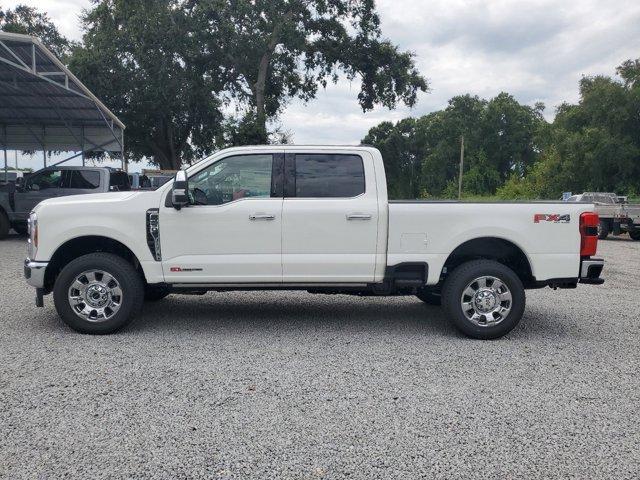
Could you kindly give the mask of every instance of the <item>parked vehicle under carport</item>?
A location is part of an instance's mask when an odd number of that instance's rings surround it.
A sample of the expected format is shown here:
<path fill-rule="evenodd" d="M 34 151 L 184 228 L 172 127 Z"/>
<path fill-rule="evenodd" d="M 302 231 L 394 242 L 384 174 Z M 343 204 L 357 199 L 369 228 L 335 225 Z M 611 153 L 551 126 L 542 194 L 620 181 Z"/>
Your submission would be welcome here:
<path fill-rule="evenodd" d="M 114 191 L 127 191 L 131 189 L 128 176 L 123 170 L 104 167 L 58 166 L 51 166 L 38 171 L 28 176 L 24 181 L 16 183 L 10 182 L 0 187 L 0 239 L 5 238 L 12 227 L 19 234 L 27 234 L 27 221 L 30 213 L 37 204 L 46 199 L 65 196 Z"/>

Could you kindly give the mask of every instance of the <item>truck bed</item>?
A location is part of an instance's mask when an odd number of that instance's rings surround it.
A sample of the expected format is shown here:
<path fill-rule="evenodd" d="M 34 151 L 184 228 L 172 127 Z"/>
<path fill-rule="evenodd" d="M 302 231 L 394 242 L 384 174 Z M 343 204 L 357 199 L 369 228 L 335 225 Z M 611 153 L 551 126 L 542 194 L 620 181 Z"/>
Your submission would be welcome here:
<path fill-rule="evenodd" d="M 556 202 L 475 202 L 405 200 L 389 201 L 388 265 L 425 260 L 429 263 L 428 284 L 437 284 L 444 263 L 453 250 L 473 239 L 484 238 L 506 239 L 527 254 L 533 276 L 539 281 L 568 276 L 566 272 L 574 272 L 578 277 L 580 262 L 580 244 L 579 221 L 581 212 L 593 211 L 593 204 Z"/>

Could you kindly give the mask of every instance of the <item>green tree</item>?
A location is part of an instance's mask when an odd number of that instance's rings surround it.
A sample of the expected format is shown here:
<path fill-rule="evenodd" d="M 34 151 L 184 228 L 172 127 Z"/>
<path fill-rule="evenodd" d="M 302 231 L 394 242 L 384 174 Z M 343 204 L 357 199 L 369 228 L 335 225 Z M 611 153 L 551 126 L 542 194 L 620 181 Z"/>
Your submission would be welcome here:
<path fill-rule="evenodd" d="M 482 140 L 482 148 L 486 153 L 488 161 L 499 173 L 503 181 L 514 172 L 524 174 L 527 168 L 533 164 L 537 157 L 538 147 L 538 132 L 544 123 L 542 114 L 544 107 L 541 103 L 533 107 L 520 104 L 514 97 L 503 92 L 487 103 L 482 120 L 482 126 L 480 133 Z"/>
<path fill-rule="evenodd" d="M 446 197 L 452 198 L 450 191 L 452 187 L 448 183 L 455 183 L 455 193 L 457 198 L 457 180 L 459 169 L 459 163 L 461 136 L 465 141 L 465 154 L 467 169 L 470 163 L 470 159 L 478 155 L 480 147 L 480 128 L 487 102 L 476 96 L 466 95 L 460 95 L 449 100 L 448 105 L 444 110 L 422 117 L 419 121 L 419 132 L 423 139 L 420 143 L 422 147 L 423 156 L 422 169 L 425 189 L 431 194 L 441 196 L 447 191 Z"/>
<path fill-rule="evenodd" d="M 572 173 L 563 160 L 554 146 L 550 146 L 541 156 L 539 160 L 530 167 L 524 176 L 514 171 L 503 185 L 498 188 L 496 194 L 498 198 L 506 200 L 555 199 L 559 199 L 563 191 L 571 190 L 575 185 Z"/>
<path fill-rule="evenodd" d="M 492 195 L 502 183 L 499 171 L 490 165 L 486 154 L 484 150 L 480 150 L 474 157 L 469 158 L 469 169 L 463 173 L 463 183 L 465 192 L 475 195 Z"/>
<path fill-rule="evenodd" d="M 389 173 L 388 177 L 389 191 L 392 198 L 424 196 L 457 197 L 461 136 L 465 139 L 465 165 L 463 175 L 463 193 L 474 195 L 493 195 L 506 179 L 515 174 L 522 176 L 535 161 L 541 149 L 541 143 L 547 134 L 547 125 L 542 116 L 543 105 L 531 107 L 519 104 L 513 97 L 503 92 L 492 99 L 487 101 L 476 96 L 464 95 L 453 97 L 445 109 L 424 116 L 418 119 L 405 119 L 395 125 L 386 122 L 370 130 L 362 142 L 373 144 L 382 150 Z M 421 165 L 416 168 L 416 161 Z"/>
<path fill-rule="evenodd" d="M 14 33 L 26 34 L 38 37 L 48 49 L 52 51 L 56 56 L 64 61 L 70 53 L 74 43 L 63 36 L 52 22 L 46 13 L 41 12 L 34 8 L 24 5 L 18 5 L 14 9 L 0 10 L 0 30 L 7 32 Z"/>
<path fill-rule="evenodd" d="M 134 2 L 123 0 L 103 0 L 95 2 L 82 18 L 84 27 L 83 45 L 75 50 L 70 65 L 79 78 L 118 115 L 127 126 L 125 142 L 127 156 L 134 161 L 147 157 L 163 169 L 178 169 L 183 164 L 208 153 L 223 142 L 224 119 L 221 109 L 223 105 L 218 93 L 222 91 L 226 81 L 223 70 L 218 73 L 204 59 L 200 45 L 193 34 L 195 24 L 192 11 L 184 8 L 182 2 L 177 0 L 143 0 Z M 221 64 L 210 50 L 207 60 Z"/>
<path fill-rule="evenodd" d="M 569 185 L 574 191 L 593 190 L 627 193 L 640 191 L 640 85 L 638 81 L 638 60 L 624 62 L 617 70 L 623 80 L 602 76 L 583 78 L 580 83 L 580 99 L 577 105 L 562 104 L 558 111 L 552 130 L 552 142 L 557 149 L 565 167 L 573 173 Z"/>
<path fill-rule="evenodd" d="M 421 176 L 421 154 L 416 142 L 419 137 L 416 132 L 416 120 L 409 118 L 398 122 L 395 126 L 390 122 L 384 122 L 371 129 L 362 143 L 374 145 L 380 150 L 384 161 L 390 198 L 416 198 L 420 196 L 422 187 Z"/>
<path fill-rule="evenodd" d="M 337 82 L 341 73 L 346 75 L 347 79 L 360 81 L 359 103 L 364 112 L 379 104 L 392 109 L 400 102 L 410 106 L 415 104 L 418 91 L 427 91 L 427 81 L 417 72 L 412 53 L 402 51 L 382 36 L 379 20 L 373 0 L 189 0 L 186 5 L 200 24 L 195 31 L 201 40 L 203 53 L 212 57 L 207 59 L 211 72 L 217 72 L 221 69 L 230 77 L 229 90 L 234 99 L 248 107 L 246 118 L 255 126 L 249 130 L 246 119 L 242 125 L 247 143 L 264 143 L 268 141 L 267 121 L 276 117 L 282 111 L 288 100 L 295 97 L 307 101 L 315 97 L 319 87 L 325 87 L 329 81 Z M 220 48 L 226 54 L 223 62 L 217 57 Z"/>

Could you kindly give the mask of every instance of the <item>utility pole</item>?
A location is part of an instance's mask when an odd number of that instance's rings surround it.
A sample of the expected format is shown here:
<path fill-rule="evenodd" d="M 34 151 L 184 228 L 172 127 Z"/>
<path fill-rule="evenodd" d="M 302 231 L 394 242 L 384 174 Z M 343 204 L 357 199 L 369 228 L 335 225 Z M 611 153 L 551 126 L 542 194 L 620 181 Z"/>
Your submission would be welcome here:
<path fill-rule="evenodd" d="M 459 167 L 458 196 L 458 200 L 461 200 L 462 186 L 463 171 L 464 161 L 464 137 L 465 136 L 461 135 L 460 142 L 460 163 Z"/>

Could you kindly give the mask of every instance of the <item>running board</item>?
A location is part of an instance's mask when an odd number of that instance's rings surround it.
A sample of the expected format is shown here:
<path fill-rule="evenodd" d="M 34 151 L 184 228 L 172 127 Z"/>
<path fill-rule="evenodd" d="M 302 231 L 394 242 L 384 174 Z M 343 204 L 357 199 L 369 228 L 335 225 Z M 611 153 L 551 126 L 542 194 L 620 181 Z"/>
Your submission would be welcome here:
<path fill-rule="evenodd" d="M 370 284 L 364 283 L 196 283 L 182 283 L 180 284 L 170 284 L 171 289 L 207 289 L 209 290 L 224 289 L 304 289 L 316 287 L 344 287 L 365 288 Z"/>

